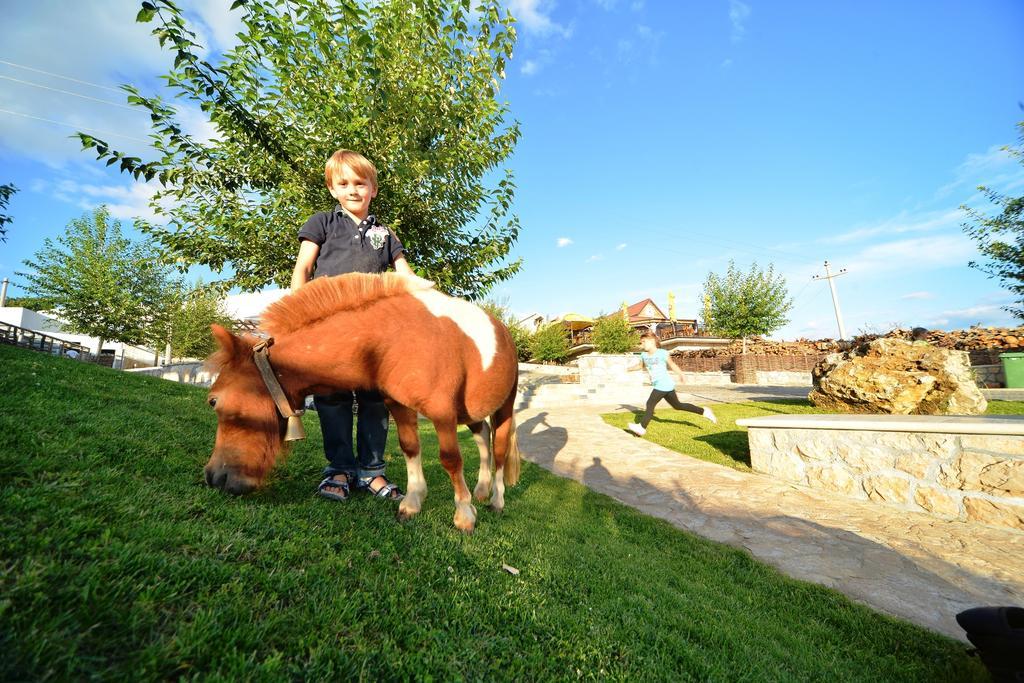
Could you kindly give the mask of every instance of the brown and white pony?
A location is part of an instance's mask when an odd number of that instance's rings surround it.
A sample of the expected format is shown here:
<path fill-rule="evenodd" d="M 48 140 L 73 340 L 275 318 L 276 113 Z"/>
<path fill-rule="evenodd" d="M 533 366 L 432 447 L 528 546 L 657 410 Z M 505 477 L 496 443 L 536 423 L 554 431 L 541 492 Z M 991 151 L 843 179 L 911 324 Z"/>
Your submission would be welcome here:
<path fill-rule="evenodd" d="M 491 449 L 495 468 L 491 508 L 503 510 L 505 484 L 514 485 L 519 477 L 520 457 L 516 444 L 513 414 L 518 374 L 516 349 L 505 326 L 474 304 L 448 296 L 396 274 L 371 275 L 353 274 L 316 279 L 267 308 L 262 317 L 262 328 L 274 338 L 268 358 L 290 406 L 302 407 L 306 395 L 353 389 L 380 389 L 395 422 L 407 465 L 407 492 L 398 509 L 404 519 L 419 512 L 426 495 L 417 425 L 419 413 L 431 420 L 438 436 L 441 463 L 450 476 L 455 491 L 455 526 L 468 533 L 474 529 L 475 512 L 465 480 L 456 434 L 457 424 L 468 424 L 480 452 L 480 471 L 474 494 L 482 502 L 491 492 Z M 253 359 L 254 337 L 239 337 L 214 324 L 213 331 L 220 348 L 209 361 L 220 372 L 207 398 L 219 418 L 214 450 L 205 468 L 207 484 L 240 495 L 259 487 L 283 450 L 285 424 Z"/>

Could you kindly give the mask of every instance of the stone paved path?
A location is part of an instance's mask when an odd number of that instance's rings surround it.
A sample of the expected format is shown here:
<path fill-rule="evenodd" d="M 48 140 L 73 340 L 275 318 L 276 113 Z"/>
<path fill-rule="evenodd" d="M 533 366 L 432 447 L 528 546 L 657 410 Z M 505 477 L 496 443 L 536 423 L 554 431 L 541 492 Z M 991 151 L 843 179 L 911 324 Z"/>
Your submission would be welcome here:
<path fill-rule="evenodd" d="M 943 521 L 791 485 L 760 474 L 744 473 L 681 455 L 606 424 L 599 415 L 625 406 L 587 408 L 524 410 L 517 415 L 519 442 L 526 458 L 561 476 L 570 477 L 621 502 L 704 537 L 748 550 L 752 555 L 793 577 L 831 587 L 869 606 L 964 641 L 964 634 L 954 620 L 956 612 L 979 605 L 1024 605 L 1024 534 L 975 524 Z M 754 388 L 749 392 L 719 387 L 692 389 L 693 402 L 750 400 L 756 396 L 798 395 L 801 390 Z"/>

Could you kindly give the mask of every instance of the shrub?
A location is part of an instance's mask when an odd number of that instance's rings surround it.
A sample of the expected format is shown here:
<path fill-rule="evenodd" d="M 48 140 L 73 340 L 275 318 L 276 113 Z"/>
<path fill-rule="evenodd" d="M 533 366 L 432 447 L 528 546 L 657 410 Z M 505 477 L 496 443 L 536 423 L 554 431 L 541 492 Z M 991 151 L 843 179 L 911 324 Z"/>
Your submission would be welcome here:
<path fill-rule="evenodd" d="M 567 358 L 570 350 L 567 336 L 562 325 L 557 322 L 543 327 L 533 334 L 529 344 L 529 348 L 533 358 L 540 361 L 561 363 Z"/>
<path fill-rule="evenodd" d="M 629 324 L 618 314 L 598 319 L 593 328 L 592 340 L 597 352 L 602 353 L 624 353 L 634 350 L 639 344 L 639 334 L 629 326 Z"/>
<path fill-rule="evenodd" d="M 515 323 L 507 325 L 517 352 L 517 357 L 520 362 L 527 361 L 532 357 L 531 346 L 533 335 L 525 328 Z"/>

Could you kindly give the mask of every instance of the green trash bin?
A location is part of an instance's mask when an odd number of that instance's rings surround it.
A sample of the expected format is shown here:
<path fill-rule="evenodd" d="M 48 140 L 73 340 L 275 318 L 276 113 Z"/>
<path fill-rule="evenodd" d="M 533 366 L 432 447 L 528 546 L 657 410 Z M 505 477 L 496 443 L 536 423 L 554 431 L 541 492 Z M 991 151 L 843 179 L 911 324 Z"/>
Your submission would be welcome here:
<path fill-rule="evenodd" d="M 1007 388 L 1024 388 L 1024 352 L 1014 352 L 1012 353 L 1001 353 L 1000 357 L 1004 372 Z"/>

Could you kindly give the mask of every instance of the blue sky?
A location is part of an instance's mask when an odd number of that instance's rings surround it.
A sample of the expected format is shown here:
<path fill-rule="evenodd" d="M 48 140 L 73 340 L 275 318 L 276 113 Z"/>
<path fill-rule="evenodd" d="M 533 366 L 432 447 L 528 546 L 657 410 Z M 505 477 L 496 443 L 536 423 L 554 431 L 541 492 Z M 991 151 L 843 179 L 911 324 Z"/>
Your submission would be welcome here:
<path fill-rule="evenodd" d="M 1016 0 L 845 3 L 615 0 L 507 0 L 520 22 L 520 42 L 503 91 L 524 133 L 511 164 L 518 186 L 516 209 L 524 226 L 515 253 L 526 261 L 522 273 L 493 293 L 519 313 L 599 313 L 650 296 L 665 309 L 669 290 L 676 294 L 678 316 L 697 316 L 701 285 L 709 270 L 723 271 L 727 262 L 772 264 L 787 277 L 796 304 L 782 338 L 834 336 L 835 320 L 826 284 L 810 280 L 826 258 L 849 273 L 836 280 L 848 332 L 883 329 L 895 324 L 948 328 L 1012 322 L 999 308 L 1011 299 L 998 283 L 966 265 L 977 253 L 961 229 L 961 203 L 990 208 L 974 189 L 979 183 L 1019 195 L 1024 184 L 1024 166 L 999 148 L 1017 141 L 1016 123 L 1024 118 L 1024 5 Z M 79 152 L 68 125 L 94 129 L 129 147 L 144 147 L 146 117 L 122 106 L 123 96 L 103 88 L 130 81 L 152 92 L 167 61 L 143 26 L 133 24 L 137 2 L 37 2 L 8 7 L 0 35 L 0 178 L 22 188 L 12 201 L 9 240 L 0 246 L 0 276 L 8 277 L 51 236 L 88 207 L 105 202 L 124 220 L 145 213 L 149 187 L 132 183 Z M 226 1 L 196 0 L 185 4 L 214 52 L 230 44 L 236 25 Z M 197 134 L 213 134 L 198 111 L 184 109 L 185 124 Z"/>

